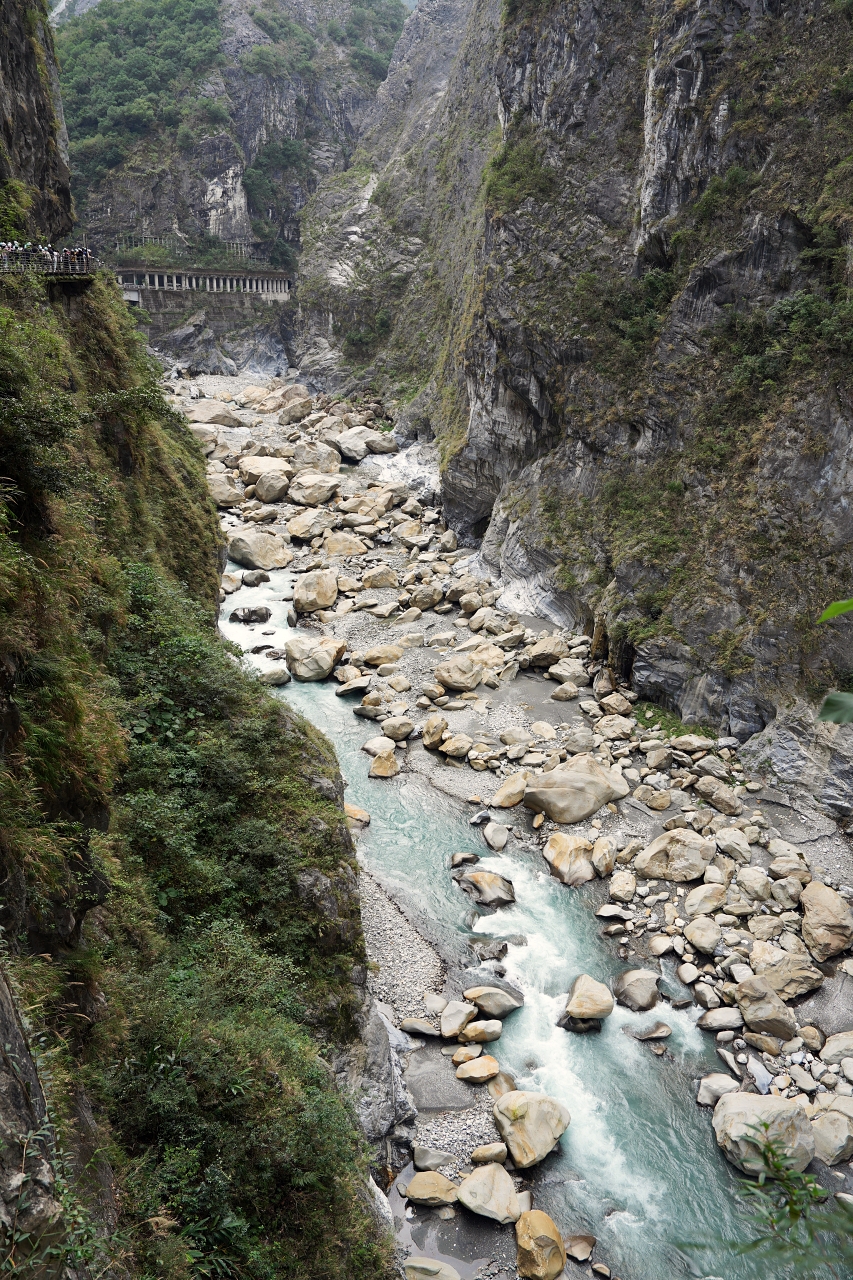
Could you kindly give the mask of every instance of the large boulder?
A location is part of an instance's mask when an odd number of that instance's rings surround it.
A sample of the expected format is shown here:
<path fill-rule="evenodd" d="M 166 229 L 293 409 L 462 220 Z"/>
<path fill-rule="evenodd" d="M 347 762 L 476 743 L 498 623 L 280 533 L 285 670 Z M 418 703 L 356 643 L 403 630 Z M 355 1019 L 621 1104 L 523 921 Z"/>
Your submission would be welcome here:
<path fill-rule="evenodd" d="M 831 1166 L 850 1159 L 853 1154 L 853 1097 L 825 1095 L 817 1099 L 811 1118 L 811 1127 L 815 1142 L 815 1155 L 826 1164 Z"/>
<path fill-rule="evenodd" d="M 684 911 L 690 919 L 700 915 L 707 915 L 719 910 L 726 901 L 727 893 L 726 887 L 721 884 L 702 884 L 691 890 L 684 900 Z"/>
<path fill-rule="evenodd" d="M 684 927 L 684 937 L 698 950 L 709 955 L 713 955 L 722 938 L 722 931 L 713 918 L 706 915 L 699 915 Z"/>
<path fill-rule="evenodd" d="M 735 991 L 735 999 L 747 1027 L 755 1033 L 777 1037 L 784 1042 L 795 1037 L 797 1024 L 793 1011 L 786 1006 L 764 977 L 753 977 L 737 984 Z"/>
<path fill-rule="evenodd" d="M 750 955 L 750 964 L 756 976 L 763 977 L 783 1001 L 792 1000 L 818 987 L 823 983 L 824 975 L 802 954 L 788 952 L 770 942 L 757 940 L 753 945 Z"/>
<path fill-rule="evenodd" d="M 513 807 L 522 801 L 529 776 L 528 771 L 521 771 L 507 777 L 498 788 L 490 802 L 490 806 L 505 808 Z"/>
<path fill-rule="evenodd" d="M 596 878 L 596 873 L 589 856 L 594 846 L 583 837 L 567 835 L 561 832 L 555 832 L 549 838 L 543 850 L 543 855 L 549 866 L 551 874 L 565 884 L 574 887 Z"/>
<path fill-rule="evenodd" d="M 293 469 L 288 460 L 274 456 L 263 456 L 249 455 L 240 459 L 238 465 L 239 472 L 245 484 L 257 484 L 262 476 L 269 473 L 274 473 L 289 476 L 293 474 Z"/>
<path fill-rule="evenodd" d="M 186 415 L 189 422 L 197 424 L 217 425 L 227 427 L 243 427 L 245 423 L 225 404 L 219 401 L 205 399 L 194 405 L 187 411 Z"/>
<path fill-rule="evenodd" d="M 368 665 L 376 667 L 397 662 L 403 657 L 404 651 L 403 647 L 399 645 L 386 644 L 373 646 L 365 651 L 364 662 Z"/>
<path fill-rule="evenodd" d="M 476 1018 L 478 1011 L 477 1007 L 469 1002 L 457 1001 L 449 1001 L 442 1011 L 440 1017 L 440 1025 L 441 1033 L 444 1038 L 453 1039 L 457 1037 L 467 1024 Z"/>
<path fill-rule="evenodd" d="M 293 604 L 297 613 L 308 613 L 323 609 L 331 608 L 337 598 L 337 576 L 334 570 L 329 569 L 311 570 L 299 576 L 295 582 L 293 594 Z"/>
<path fill-rule="evenodd" d="M 745 1173 L 756 1175 L 765 1170 L 756 1129 L 768 1125 L 767 1137 L 775 1142 L 790 1162 L 794 1172 L 803 1172 L 815 1153 L 815 1140 L 805 1109 L 798 1101 L 774 1096 L 729 1091 L 719 1099 L 714 1109 L 713 1126 L 717 1141 L 729 1161 Z"/>
<path fill-rule="evenodd" d="M 308 472 L 326 475 L 334 475 L 340 470 L 340 455 L 335 449 L 318 441 L 304 441 L 296 445 L 292 462 L 294 471 L 298 474 L 302 472 Z"/>
<path fill-rule="evenodd" d="M 324 550 L 328 555 L 346 556 L 354 556 L 363 554 L 367 549 L 367 545 L 354 534 L 348 531 L 341 531 L 333 532 L 328 528 L 323 533 L 324 541 Z"/>
<path fill-rule="evenodd" d="M 292 503 L 308 506 L 317 506 L 322 503 L 328 502 L 340 487 L 340 479 L 333 475 L 303 472 L 291 481 L 289 492 L 290 499 Z"/>
<path fill-rule="evenodd" d="M 614 997 L 607 985 L 585 974 L 581 974 L 574 980 L 566 1007 L 564 1018 L 585 1022 L 591 1020 L 600 1020 L 609 1016 L 614 1008 Z"/>
<path fill-rule="evenodd" d="M 285 642 L 286 664 L 295 679 L 302 682 L 309 682 L 324 679 L 329 675 L 341 655 L 343 644 L 330 637 L 319 637 L 297 634 L 288 636 Z"/>
<path fill-rule="evenodd" d="M 536 667 L 553 667 L 562 659 L 568 656 L 569 648 L 567 641 L 561 635 L 551 635 L 535 642 L 529 653 L 530 665 Z"/>
<path fill-rule="evenodd" d="M 724 814 L 730 816 L 737 816 L 743 811 L 743 804 L 730 787 L 716 778 L 707 776 L 699 779 L 695 784 L 695 791 L 711 805 Z"/>
<path fill-rule="evenodd" d="M 448 721 L 438 713 L 433 713 L 425 720 L 422 730 L 422 739 L 424 747 L 428 749 L 436 749 L 441 745 L 443 732 L 448 729 Z"/>
<path fill-rule="evenodd" d="M 335 517 L 327 510 L 315 507 L 309 507 L 289 520 L 286 527 L 291 537 L 304 541 L 308 541 L 320 536 L 335 523 Z"/>
<path fill-rule="evenodd" d="M 458 1201 L 472 1212 L 503 1224 L 517 1221 L 521 1213 L 521 1206 L 511 1177 L 500 1163 L 492 1162 L 478 1167 L 459 1184 L 457 1196 Z"/>
<path fill-rule="evenodd" d="M 230 475 L 220 473 L 207 476 L 208 488 L 212 499 L 217 506 L 223 508 L 233 507 L 240 503 L 244 497 L 241 490 Z"/>
<path fill-rule="evenodd" d="M 364 588 L 372 590 L 386 588 L 394 588 L 398 586 L 398 576 L 395 570 L 386 564 L 382 563 L 366 568 L 361 578 Z"/>
<path fill-rule="evenodd" d="M 853 940 L 853 912 L 845 900 L 832 888 L 813 880 L 804 888 L 800 900 L 804 913 L 802 929 L 803 939 L 817 961 L 822 962 L 848 948 Z"/>
<path fill-rule="evenodd" d="M 461 1280 L 458 1271 L 449 1264 L 420 1256 L 414 1256 L 406 1259 L 403 1263 L 403 1270 L 406 1280 Z"/>
<path fill-rule="evenodd" d="M 828 1037 L 820 1052 L 820 1059 L 829 1065 L 837 1065 L 847 1058 L 853 1058 L 853 1030 L 849 1030 Z"/>
<path fill-rule="evenodd" d="M 261 528 L 243 530 L 231 538 L 228 544 L 228 558 L 250 569 L 270 570 L 287 567 L 293 560 L 293 553 L 288 545 L 275 535 Z"/>
<path fill-rule="evenodd" d="M 570 1115 L 566 1107 L 548 1095 L 527 1091 L 513 1090 L 498 1098 L 493 1109 L 495 1123 L 501 1137 L 508 1147 L 515 1165 L 521 1169 L 532 1167 L 548 1155 L 570 1124 Z"/>
<path fill-rule="evenodd" d="M 566 1252 L 560 1231 L 550 1216 L 539 1210 L 529 1210 L 521 1215 L 516 1223 L 517 1257 L 516 1264 L 519 1275 L 527 1280 L 557 1280 L 566 1265 Z"/>
<path fill-rule="evenodd" d="M 464 1000 L 473 1002 L 481 1012 L 490 1018 L 503 1018 L 523 1005 L 523 996 L 518 996 L 499 988 L 484 986 L 479 986 L 463 991 Z"/>
<path fill-rule="evenodd" d="M 580 822 L 591 816 L 606 804 L 622 798 L 628 794 L 629 788 L 619 770 L 603 767 L 589 754 L 584 753 L 575 756 L 564 765 L 547 773 L 532 777 L 525 788 L 524 806 L 535 812 L 542 812 L 553 821 L 570 824 Z"/>
<path fill-rule="evenodd" d="M 700 878 L 717 851 L 713 841 L 704 839 L 700 834 L 688 828 L 677 828 L 662 833 L 637 855 L 634 865 L 638 874 L 647 879 L 660 879 L 678 882 L 686 882 Z"/>
<path fill-rule="evenodd" d="M 430 1207 L 440 1207 L 456 1203 L 458 1191 L 457 1185 L 437 1171 L 417 1172 L 409 1183 L 405 1193 L 407 1198 L 414 1203 Z"/>
<path fill-rule="evenodd" d="M 270 470 L 263 473 L 256 482 L 255 491 L 255 498 L 265 503 L 275 503 L 283 500 L 287 497 L 290 485 L 288 470 Z"/>
<path fill-rule="evenodd" d="M 313 408 L 313 401 L 309 394 L 298 398 L 292 399 L 282 407 L 278 415 L 278 424 L 285 426 L 301 421 L 311 413 Z M 260 412 L 264 412 L 264 401 L 259 407 Z"/>
<path fill-rule="evenodd" d="M 359 427 L 354 427 L 343 432 L 335 438 L 334 444 L 340 455 L 349 462 L 360 462 L 367 456 L 368 447 L 363 435 L 363 429 Z"/>
<path fill-rule="evenodd" d="M 458 691 L 473 691 L 479 684 L 483 676 L 483 667 L 467 655 L 454 656 L 435 668 L 435 679 L 447 689 Z"/>
<path fill-rule="evenodd" d="M 482 905 L 499 907 L 515 901 L 514 889 L 512 883 L 504 877 L 495 873 L 483 871 L 471 871 L 463 874 L 459 882 L 462 887 L 471 891 L 477 902 Z"/>
<path fill-rule="evenodd" d="M 625 972 L 618 976 L 614 983 L 614 995 L 619 1003 L 635 1011 L 651 1009 L 657 1002 L 659 994 L 657 984 L 660 976 L 652 971 L 641 969 L 634 969 Z"/>
<path fill-rule="evenodd" d="M 589 686 L 591 682 L 584 665 L 580 659 L 562 658 L 554 665 L 548 669 L 548 677 L 562 683 L 571 683 L 577 688 L 583 688 Z"/>

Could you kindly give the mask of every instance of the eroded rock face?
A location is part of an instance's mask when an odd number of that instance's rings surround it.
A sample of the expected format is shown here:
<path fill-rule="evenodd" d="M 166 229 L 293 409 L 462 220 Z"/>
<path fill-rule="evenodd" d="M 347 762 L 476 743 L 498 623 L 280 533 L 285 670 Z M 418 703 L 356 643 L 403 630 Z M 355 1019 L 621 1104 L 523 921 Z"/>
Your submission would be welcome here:
<path fill-rule="evenodd" d="M 728 1160 L 744 1172 L 753 1175 L 760 1173 L 764 1168 L 754 1126 L 768 1125 L 768 1136 L 779 1145 L 797 1172 L 802 1172 L 815 1154 L 815 1139 L 803 1106 L 798 1101 L 769 1095 L 765 1096 L 738 1092 L 728 1092 L 715 1105 L 713 1124 L 716 1139 Z"/>
<path fill-rule="evenodd" d="M 555 1099 L 543 1094 L 514 1090 L 504 1094 L 494 1105 L 494 1115 L 496 1126 L 518 1168 L 528 1168 L 542 1160 L 553 1148 L 570 1123 L 570 1115 L 567 1109 Z"/>

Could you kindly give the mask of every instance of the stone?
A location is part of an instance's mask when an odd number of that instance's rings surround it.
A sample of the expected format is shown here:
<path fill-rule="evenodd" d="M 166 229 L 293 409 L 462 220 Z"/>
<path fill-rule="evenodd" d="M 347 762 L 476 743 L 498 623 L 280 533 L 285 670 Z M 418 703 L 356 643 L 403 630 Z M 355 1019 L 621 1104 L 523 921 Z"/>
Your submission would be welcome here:
<path fill-rule="evenodd" d="M 458 1195 L 458 1189 L 456 1185 L 443 1175 L 435 1171 L 417 1172 L 409 1183 L 405 1193 L 406 1197 L 414 1203 L 430 1207 L 437 1207 L 455 1203 Z"/>
<path fill-rule="evenodd" d="M 398 645 L 386 644 L 374 646 L 364 652 L 364 664 L 377 667 L 386 663 L 393 664 L 403 657 L 404 649 Z"/>
<path fill-rule="evenodd" d="M 289 461 L 278 457 L 264 456 L 251 456 L 240 458 L 238 466 L 239 473 L 245 484 L 255 486 L 264 474 L 286 475 L 292 475 L 292 470 Z"/>
<path fill-rule="evenodd" d="M 550 668 L 569 655 L 569 647 L 565 639 L 559 635 L 551 635 L 535 642 L 529 653 L 530 665 L 536 667 L 546 667 Z"/>
<path fill-rule="evenodd" d="M 435 677 L 445 688 L 457 691 L 472 691 L 480 684 L 483 674 L 483 667 L 464 654 L 449 659 L 435 668 Z"/>
<path fill-rule="evenodd" d="M 784 1041 L 791 1039 L 796 1033 L 796 1019 L 792 1011 L 787 1008 L 764 977 L 754 977 L 736 985 L 734 995 L 745 1023 L 752 1031 L 778 1037 Z"/>
<path fill-rule="evenodd" d="M 467 1002 L 453 1000 L 448 1003 L 440 1016 L 440 1023 L 441 1035 L 447 1039 L 455 1039 L 467 1024 L 477 1016 L 478 1011 L 476 1006 Z"/>
<path fill-rule="evenodd" d="M 261 475 L 256 483 L 254 498 L 265 503 L 276 503 L 282 501 L 288 496 L 290 485 L 289 477 L 291 469 L 282 467 L 280 469 L 266 471 Z"/>
<path fill-rule="evenodd" d="M 599 837 L 594 843 L 590 860 L 599 877 L 604 878 L 612 874 L 615 864 L 615 857 L 616 851 L 614 842 L 608 837 Z"/>
<path fill-rule="evenodd" d="M 422 729 L 422 741 L 425 748 L 435 749 L 440 746 L 443 733 L 448 729 L 448 721 L 438 713 L 434 713 L 427 718 Z"/>
<path fill-rule="evenodd" d="M 628 699 L 618 692 L 614 692 L 602 698 L 599 705 L 606 712 L 611 715 L 630 716 L 632 711 L 632 705 Z"/>
<path fill-rule="evenodd" d="M 291 675 L 298 681 L 309 682 L 327 678 L 341 654 L 342 643 L 330 637 L 320 637 L 296 633 L 288 636 L 285 642 L 286 663 Z"/>
<path fill-rule="evenodd" d="M 711 1073 L 701 1079 L 696 1100 L 699 1105 L 708 1106 L 715 1106 L 720 1097 L 738 1090 L 741 1083 L 725 1073 Z"/>
<path fill-rule="evenodd" d="M 459 1202 L 472 1212 L 489 1219 L 505 1224 L 519 1220 L 521 1209 L 513 1181 L 501 1163 L 490 1162 L 477 1168 L 460 1183 L 457 1194 Z"/>
<path fill-rule="evenodd" d="M 500 852 L 506 845 L 509 834 L 509 829 L 504 825 L 492 822 L 488 822 L 483 829 L 483 835 L 486 842 L 493 851 Z"/>
<path fill-rule="evenodd" d="M 743 812 L 743 804 L 731 789 L 724 783 L 713 777 L 707 776 L 698 780 L 694 786 L 694 790 L 712 806 L 728 816 L 737 816 Z"/>
<path fill-rule="evenodd" d="M 564 1237 L 564 1244 L 566 1249 L 567 1257 L 574 1261 L 583 1262 L 588 1260 L 591 1256 L 597 1242 L 597 1238 L 591 1235 L 576 1234 Z"/>
<path fill-rule="evenodd" d="M 683 984 L 689 986 L 696 982 L 700 975 L 700 971 L 693 963 L 684 963 L 676 968 L 676 976 Z"/>
<path fill-rule="evenodd" d="M 631 902 L 636 892 L 636 876 L 631 872 L 623 868 L 614 872 L 611 878 L 609 886 L 609 896 L 614 902 L 627 903 Z"/>
<path fill-rule="evenodd" d="M 353 534 L 343 531 L 336 532 L 326 529 L 323 534 L 324 542 L 324 550 L 328 555 L 351 556 L 363 554 L 367 549 L 366 544 Z M 391 611 L 395 610 L 398 606 L 392 602 Z"/>
<path fill-rule="evenodd" d="M 529 775 L 527 771 L 521 771 L 506 778 L 500 785 L 489 803 L 491 807 L 509 808 L 519 804 L 523 799 L 526 785 Z"/>
<path fill-rule="evenodd" d="M 394 753 L 395 745 L 393 740 L 382 735 L 368 740 L 362 744 L 361 750 L 365 752 L 372 757 L 379 755 Z"/>
<path fill-rule="evenodd" d="M 552 875 L 564 884 L 574 887 L 594 879 L 596 874 L 588 855 L 594 847 L 582 837 L 565 835 L 561 832 L 555 832 L 549 838 L 543 850 L 543 854 Z"/>
<path fill-rule="evenodd" d="M 673 1029 L 661 1021 L 657 1021 L 649 1027 L 644 1029 L 632 1032 L 633 1038 L 642 1042 L 663 1040 L 670 1037 Z"/>
<path fill-rule="evenodd" d="M 311 413 L 314 403 L 309 395 L 291 400 L 280 409 L 277 419 L 279 425 L 286 426 L 301 421 Z M 262 413 L 264 410 L 264 404 L 257 406 Z"/>
<path fill-rule="evenodd" d="M 698 833 L 688 828 L 675 828 L 658 836 L 636 856 L 634 865 L 638 874 L 648 879 L 660 879 L 682 883 L 701 878 L 707 865 L 716 852 L 713 841 L 706 840 Z"/>
<path fill-rule="evenodd" d="M 215 425 L 227 427 L 243 427 L 245 423 L 225 404 L 219 401 L 205 399 L 194 405 L 187 411 L 186 415 L 188 422 L 198 424 Z"/>
<path fill-rule="evenodd" d="M 218 507 L 225 508 L 236 506 L 243 500 L 243 492 L 236 484 L 232 477 L 226 474 L 207 475 L 208 490 L 213 501 Z"/>
<path fill-rule="evenodd" d="M 472 1083 L 484 1083 L 498 1075 L 501 1067 L 495 1058 L 489 1055 L 482 1055 L 466 1063 L 459 1065 L 456 1072 L 457 1078 Z"/>
<path fill-rule="evenodd" d="M 426 1019 L 418 1018 L 405 1018 L 401 1020 L 400 1029 L 410 1035 L 417 1035 L 433 1037 L 438 1036 L 438 1032 Z M 420 1165 L 416 1164 L 416 1168 L 440 1167 L 438 1165 L 434 1166 Z"/>
<path fill-rule="evenodd" d="M 473 1164 L 502 1163 L 506 1160 L 508 1152 L 505 1144 L 501 1142 L 492 1142 L 476 1148 L 471 1152 L 470 1160 Z"/>
<path fill-rule="evenodd" d="M 259 677 L 260 683 L 267 686 L 276 687 L 284 686 L 290 682 L 291 678 L 290 672 L 284 667 L 279 667 L 274 669 L 263 672 Z"/>
<path fill-rule="evenodd" d="M 456 1066 L 473 1061 L 482 1053 L 482 1044 L 474 1044 L 472 1045 L 463 1045 L 452 1054 L 451 1061 Z"/>
<path fill-rule="evenodd" d="M 803 890 L 800 901 L 804 913 L 802 929 L 803 940 L 817 961 L 822 962 L 848 948 L 853 940 L 853 912 L 845 900 L 832 888 L 813 880 Z"/>
<path fill-rule="evenodd" d="M 570 1113 L 560 1102 L 548 1095 L 527 1091 L 513 1090 L 503 1095 L 495 1102 L 493 1113 L 498 1132 L 506 1144 L 517 1168 L 521 1169 L 530 1168 L 548 1155 L 570 1124 Z"/>
<path fill-rule="evenodd" d="M 575 684 L 569 681 L 566 681 L 558 686 L 551 695 L 551 700 L 560 702 L 573 700 L 578 697 L 579 690 Z"/>
<path fill-rule="evenodd" d="M 658 958 L 674 949 L 673 937 L 663 934 L 652 936 L 649 941 L 649 953 L 654 957 Z"/>
<path fill-rule="evenodd" d="M 559 662 L 548 669 L 548 677 L 561 683 L 571 682 L 577 689 L 589 687 L 590 683 L 590 678 L 586 671 L 584 664 L 580 659 L 562 658 Z"/>
<path fill-rule="evenodd" d="M 659 995 L 657 984 L 660 976 L 651 971 L 642 969 L 633 969 L 620 974 L 615 980 L 613 990 L 618 1002 L 635 1011 L 642 1011 L 652 1008 L 657 1002 Z"/>
<path fill-rule="evenodd" d="M 778 879 L 793 877 L 799 880 L 802 886 L 811 882 L 812 876 L 805 863 L 797 856 L 790 857 L 776 857 L 770 864 L 768 870 L 771 877 Z M 777 843 L 771 840 L 770 844 Z"/>
<path fill-rule="evenodd" d="M 725 828 L 715 834 L 714 838 L 719 851 L 741 863 L 749 863 L 751 856 L 750 846 L 743 832 L 736 828 Z"/>
<path fill-rule="evenodd" d="M 553 821 L 570 824 L 582 821 L 595 813 L 604 805 L 623 798 L 628 794 L 629 788 L 620 771 L 600 765 L 591 754 L 583 753 L 574 756 L 571 760 L 548 773 L 530 778 L 525 790 L 524 806 L 535 812 L 542 812 Z"/>
<path fill-rule="evenodd" d="M 294 469 L 298 477 L 301 472 L 323 475 L 334 475 L 340 470 L 340 454 L 332 447 L 319 441 L 302 441 L 296 445 L 292 461 Z"/>
<path fill-rule="evenodd" d="M 445 740 L 438 749 L 445 755 L 452 758 L 463 758 L 467 757 L 473 745 L 473 739 L 463 733 L 453 735 Z"/>
<path fill-rule="evenodd" d="M 293 593 L 293 604 L 297 613 L 307 613 L 322 609 L 327 609 L 333 606 L 338 595 L 337 576 L 333 569 L 318 569 L 300 575 L 295 582 Z"/>
<path fill-rule="evenodd" d="M 343 432 L 335 438 L 334 444 L 341 457 L 351 462 L 360 462 L 367 456 L 368 450 L 367 442 L 363 439 L 362 428 L 356 427 Z"/>
<path fill-rule="evenodd" d="M 506 878 L 495 873 L 480 871 L 464 872 L 460 880 L 460 885 L 470 886 L 477 903 L 488 906 L 503 906 L 515 901 L 515 897 L 512 883 Z"/>
<path fill-rule="evenodd" d="M 815 1153 L 815 1140 L 804 1108 L 798 1100 L 738 1092 L 724 1094 L 715 1105 L 713 1126 L 716 1138 L 727 1159 L 744 1173 L 755 1175 L 763 1172 L 765 1168 L 757 1138 L 756 1126 L 768 1125 L 767 1136 L 777 1144 L 795 1172 L 803 1172 Z"/>
<path fill-rule="evenodd" d="M 441 602 L 443 595 L 442 589 L 438 585 L 430 583 L 416 587 L 410 594 L 410 604 L 422 611 L 431 609 Z"/>
<path fill-rule="evenodd" d="M 315 507 L 330 500 L 340 487 L 340 480 L 337 476 L 303 472 L 291 481 L 289 492 L 289 498 L 292 503 L 309 507 Z"/>
<path fill-rule="evenodd" d="M 490 1096 L 494 1099 L 498 1099 L 507 1093 L 516 1091 L 516 1083 L 512 1076 L 506 1072 L 502 1071 L 499 1075 L 492 1080 L 488 1082 L 487 1089 Z"/>
<path fill-rule="evenodd" d="M 744 1019 L 739 1009 L 735 1008 L 722 1007 L 717 1009 L 709 1010 L 699 1018 L 696 1025 L 703 1030 L 714 1032 L 725 1030 L 738 1030 L 743 1027 Z"/>
<path fill-rule="evenodd" d="M 384 735 L 396 742 L 404 741 L 413 733 L 415 726 L 413 722 L 405 717 L 390 717 L 382 723 L 382 730 Z"/>
<path fill-rule="evenodd" d="M 497 1019 L 488 1019 L 469 1022 L 459 1034 L 459 1043 L 486 1043 L 494 1041 L 500 1038 L 502 1034 L 502 1022 Z"/>
<path fill-rule="evenodd" d="M 388 753 L 386 754 L 379 754 L 374 757 L 368 771 L 368 776 L 372 778 L 388 778 L 396 776 L 400 771 L 400 765 L 395 755 Z"/>
<path fill-rule="evenodd" d="M 565 1014 L 570 1018 L 585 1021 L 591 1019 L 603 1019 L 610 1015 L 615 1007 L 614 998 L 609 988 L 603 983 L 585 974 L 581 974 L 574 980 L 566 1006 Z"/>
<path fill-rule="evenodd" d="M 720 909 L 726 901 L 727 891 L 724 885 L 706 883 L 691 890 L 684 900 L 684 913 L 691 918 L 701 915 L 708 915 Z"/>
<path fill-rule="evenodd" d="M 846 1058 L 853 1057 L 853 1030 L 838 1033 L 827 1038 L 822 1048 L 818 1050 L 813 1049 L 812 1052 L 819 1052 L 820 1059 L 829 1066 L 839 1064 Z M 802 1034 L 802 1027 L 799 1034 Z"/>
<path fill-rule="evenodd" d="M 386 564 L 382 563 L 372 566 L 364 571 L 362 578 L 363 586 L 368 589 L 394 588 L 398 586 L 398 576 L 395 570 Z"/>
<path fill-rule="evenodd" d="M 275 535 L 261 528 L 242 531 L 231 538 L 228 544 L 228 558 L 250 569 L 258 569 L 267 571 L 286 567 L 293 561 L 293 553 L 288 545 Z"/>
<path fill-rule="evenodd" d="M 792 1000 L 822 985 L 825 976 L 802 955 L 788 952 L 766 941 L 757 940 L 754 944 L 750 956 L 750 964 L 755 974 L 764 978 L 783 1001 Z"/>
<path fill-rule="evenodd" d="M 550 1216 L 539 1210 L 531 1210 L 522 1214 L 516 1223 L 517 1256 L 516 1265 L 519 1276 L 532 1280 L 557 1280 L 566 1265 L 566 1252 L 560 1232 Z"/>
<path fill-rule="evenodd" d="M 771 883 L 766 873 L 762 867 L 745 866 L 738 870 L 736 876 L 736 882 L 739 888 L 745 893 L 747 897 L 759 902 L 768 901 L 771 897 Z"/>
<path fill-rule="evenodd" d="M 419 1256 L 413 1256 L 403 1261 L 403 1270 L 406 1280 L 460 1280 L 459 1272 L 450 1264 Z"/>
<path fill-rule="evenodd" d="M 815 1143 L 815 1156 L 829 1166 L 836 1165 L 853 1157 L 853 1098 L 842 1096 L 834 1098 L 819 1114 L 811 1117 L 811 1128 Z"/>
<path fill-rule="evenodd" d="M 523 1006 L 523 997 L 514 995 L 509 992 L 499 988 L 484 986 L 479 986 L 463 991 L 463 998 L 467 1001 L 474 1003 L 481 1012 L 491 1018 L 503 1018 Z"/>
<path fill-rule="evenodd" d="M 289 520 L 286 527 L 291 537 L 303 541 L 308 541 L 323 535 L 328 528 L 334 523 L 334 518 L 330 512 L 314 507 L 310 507 Z"/>
<path fill-rule="evenodd" d="M 722 938 L 722 930 L 710 916 L 698 916 L 684 927 L 684 936 L 692 945 L 705 954 L 713 955 Z"/>
<path fill-rule="evenodd" d="M 632 729 L 632 722 L 623 716 L 615 715 L 605 716 L 596 723 L 596 731 L 609 742 L 630 737 Z"/>

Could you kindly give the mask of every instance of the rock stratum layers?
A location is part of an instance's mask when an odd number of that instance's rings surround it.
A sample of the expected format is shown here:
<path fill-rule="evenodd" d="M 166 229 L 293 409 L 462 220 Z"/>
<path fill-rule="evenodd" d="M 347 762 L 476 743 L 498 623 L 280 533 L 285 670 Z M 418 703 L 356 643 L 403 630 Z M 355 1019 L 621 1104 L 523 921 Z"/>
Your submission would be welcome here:
<path fill-rule="evenodd" d="M 828 601 L 849 594 L 850 360 L 846 266 L 849 22 L 839 11 L 804 3 L 782 8 L 758 5 L 546 6 L 425 0 L 409 20 L 361 137 L 361 165 L 316 192 L 303 220 L 301 364 L 349 381 L 394 387 L 406 402 L 400 429 L 439 442 L 447 511 L 461 536 L 482 540 L 482 557 L 514 591 L 513 602 L 589 631 L 638 692 L 744 740 L 771 724 L 783 705 L 831 686 L 851 666 L 850 631 L 842 622 L 815 630 L 814 621 Z M 818 729 L 803 703 L 761 747 L 786 780 L 816 788 L 835 812 L 850 812 L 836 780 L 849 766 L 848 730 Z"/>

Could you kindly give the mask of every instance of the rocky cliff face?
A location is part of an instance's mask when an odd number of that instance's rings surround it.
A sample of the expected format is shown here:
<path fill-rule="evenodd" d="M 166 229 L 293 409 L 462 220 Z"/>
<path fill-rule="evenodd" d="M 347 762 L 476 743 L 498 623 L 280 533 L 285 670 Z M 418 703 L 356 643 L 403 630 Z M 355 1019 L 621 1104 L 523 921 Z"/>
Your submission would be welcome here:
<path fill-rule="evenodd" d="M 403 430 L 436 435 L 443 455 L 445 507 L 468 540 L 483 539 L 483 559 L 501 571 L 518 606 L 530 601 L 554 619 L 596 630 L 597 642 L 640 692 L 744 739 L 766 726 L 794 691 L 813 696 L 853 667 L 849 627 L 812 625 L 827 601 L 850 592 L 851 399 L 847 246 L 851 29 L 845 11 L 809 4 L 693 4 L 537 6 L 479 0 L 467 9 L 427 1 L 408 24 L 362 141 L 371 165 L 332 191 L 321 188 L 307 212 L 302 298 L 312 304 L 304 346 L 338 336 L 323 358 L 339 379 L 385 379 L 401 396 Z"/>
<path fill-rule="evenodd" d="M 58 84 L 58 74 L 46 9 L 39 2 L 5 4 L 0 15 L 0 216 L 0 238 L 39 236 L 55 239 L 71 229 L 71 217 L 67 141 Z"/>
<path fill-rule="evenodd" d="M 201 22 L 211 46 L 209 56 L 199 58 L 187 77 L 178 63 L 168 87 L 169 105 L 143 111 L 149 71 L 133 62 L 132 20 L 108 5 L 63 27 L 60 34 L 74 157 L 80 169 L 78 200 L 82 219 L 93 242 L 105 248 L 132 236 L 168 237 L 172 249 L 203 243 L 205 237 L 248 245 L 280 265 L 292 265 L 299 240 L 299 213 L 318 179 L 345 166 L 405 11 L 397 0 L 377 0 L 359 7 L 342 0 L 305 5 L 301 0 L 272 0 L 258 7 L 249 0 L 227 0 L 188 14 L 176 38 L 192 40 L 191 24 Z M 89 98 L 87 67 L 93 48 L 103 36 L 100 22 L 108 25 L 113 53 L 104 77 L 126 76 L 135 81 L 139 99 L 128 109 L 119 87 L 112 107 L 103 94 Z"/>

